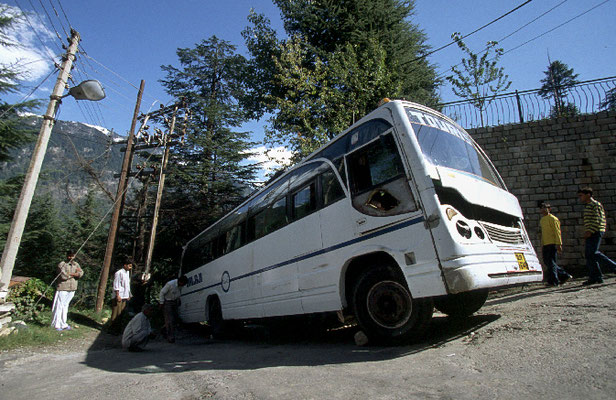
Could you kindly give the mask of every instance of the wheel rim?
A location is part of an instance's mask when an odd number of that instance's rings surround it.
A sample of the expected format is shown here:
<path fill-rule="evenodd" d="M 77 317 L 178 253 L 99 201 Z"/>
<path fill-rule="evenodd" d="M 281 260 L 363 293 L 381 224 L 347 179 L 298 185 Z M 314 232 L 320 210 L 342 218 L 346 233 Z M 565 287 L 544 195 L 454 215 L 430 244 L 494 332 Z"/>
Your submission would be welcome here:
<path fill-rule="evenodd" d="M 405 325 L 411 317 L 412 311 L 412 300 L 408 291 L 404 286 L 397 282 L 393 281 L 381 281 L 374 285 L 369 291 L 366 300 L 368 314 L 375 323 L 384 328 L 391 329 L 399 328 Z"/>

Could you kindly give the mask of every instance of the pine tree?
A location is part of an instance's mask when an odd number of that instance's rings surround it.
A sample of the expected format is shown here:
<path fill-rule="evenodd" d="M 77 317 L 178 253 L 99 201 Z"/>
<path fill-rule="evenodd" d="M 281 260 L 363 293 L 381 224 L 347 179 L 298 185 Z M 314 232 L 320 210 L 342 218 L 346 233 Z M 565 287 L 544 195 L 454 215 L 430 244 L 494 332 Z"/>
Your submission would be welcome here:
<path fill-rule="evenodd" d="M 254 177 L 255 168 L 245 163 L 253 143 L 249 142 L 249 133 L 237 131 L 238 127 L 247 120 L 247 113 L 238 105 L 238 99 L 244 95 L 243 85 L 246 72 L 246 59 L 235 53 L 235 46 L 214 36 L 190 48 L 181 48 L 177 50 L 180 68 L 169 65 L 161 67 L 168 74 L 162 82 L 170 95 L 184 100 L 192 115 L 187 128 L 186 145 L 174 147 L 170 155 L 167 188 L 163 203 L 167 237 L 173 242 L 175 249 L 241 201 L 242 195 Z"/>
<path fill-rule="evenodd" d="M 374 108 L 383 97 L 402 97 L 433 106 L 438 100 L 435 90 L 438 83 L 434 69 L 421 55 L 428 50 L 423 32 L 408 21 L 413 11 L 413 1 L 377 0 L 274 0 L 280 9 L 288 39 L 278 40 L 267 18 L 252 12 L 249 16 L 250 25 L 242 32 L 251 57 L 250 68 L 255 72 L 249 82 L 250 95 L 243 104 L 258 117 L 266 112 L 274 113 L 265 136 L 268 145 L 285 144 L 302 157 L 327 141 Z"/>
<path fill-rule="evenodd" d="M 554 106 L 551 112 L 552 117 L 575 115 L 579 113 L 575 105 L 566 102 L 568 89 L 578 83 L 577 78 L 579 74 L 575 74 L 572 68 L 558 60 L 552 61 L 545 72 L 544 70 L 545 77 L 541 80 L 542 84 L 538 94 L 547 99 L 554 98 Z"/>

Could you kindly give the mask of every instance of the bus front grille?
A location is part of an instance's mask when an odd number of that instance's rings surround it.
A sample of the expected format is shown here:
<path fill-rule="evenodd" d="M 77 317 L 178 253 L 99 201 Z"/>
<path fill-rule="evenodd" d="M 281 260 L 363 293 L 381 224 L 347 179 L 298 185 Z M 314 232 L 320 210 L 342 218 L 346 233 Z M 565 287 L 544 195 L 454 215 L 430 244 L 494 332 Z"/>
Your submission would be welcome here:
<path fill-rule="evenodd" d="M 524 242 L 521 230 L 518 228 L 509 228 L 505 227 L 484 222 L 480 222 L 481 226 L 485 229 L 488 234 L 488 236 L 493 242 L 497 242 L 509 244 L 523 244 Z"/>

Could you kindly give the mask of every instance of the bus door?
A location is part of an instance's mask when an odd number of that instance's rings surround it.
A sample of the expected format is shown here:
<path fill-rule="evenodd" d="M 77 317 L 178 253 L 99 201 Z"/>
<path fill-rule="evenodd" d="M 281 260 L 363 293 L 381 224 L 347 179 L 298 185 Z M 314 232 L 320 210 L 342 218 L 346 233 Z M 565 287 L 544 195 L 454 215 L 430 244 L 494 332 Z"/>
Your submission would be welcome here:
<path fill-rule="evenodd" d="M 405 172 L 404 164 L 394 137 L 392 129 L 369 143 L 350 153 L 346 157 L 349 185 L 353 210 L 352 214 L 356 235 L 363 240 L 365 247 L 384 250 L 405 260 L 402 264 L 412 294 L 422 296 L 426 293 L 432 293 L 438 288 L 426 288 L 427 283 L 434 281 L 441 284 L 439 263 L 430 230 L 424 223 L 424 217 L 413 190 L 411 180 Z"/>

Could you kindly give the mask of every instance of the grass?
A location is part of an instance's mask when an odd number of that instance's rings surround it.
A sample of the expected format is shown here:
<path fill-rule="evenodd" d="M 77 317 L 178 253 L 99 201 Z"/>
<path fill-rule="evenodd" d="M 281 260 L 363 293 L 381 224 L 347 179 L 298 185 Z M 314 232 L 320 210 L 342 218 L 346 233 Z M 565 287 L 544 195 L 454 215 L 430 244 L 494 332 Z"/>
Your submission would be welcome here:
<path fill-rule="evenodd" d="M 51 310 L 44 310 L 39 315 L 36 321 L 27 321 L 27 329 L 22 329 L 14 332 L 7 336 L 0 337 L 0 350 L 7 350 L 21 348 L 42 347 L 54 345 L 68 341 L 82 338 L 92 331 L 100 331 L 102 326 L 101 319 L 109 314 L 108 310 L 103 311 L 103 313 L 99 314 L 92 310 L 69 310 L 68 320 L 68 324 L 75 328 L 71 330 L 58 332 L 50 326 L 51 322 Z M 16 317 L 13 317 L 13 322 L 20 319 Z"/>

